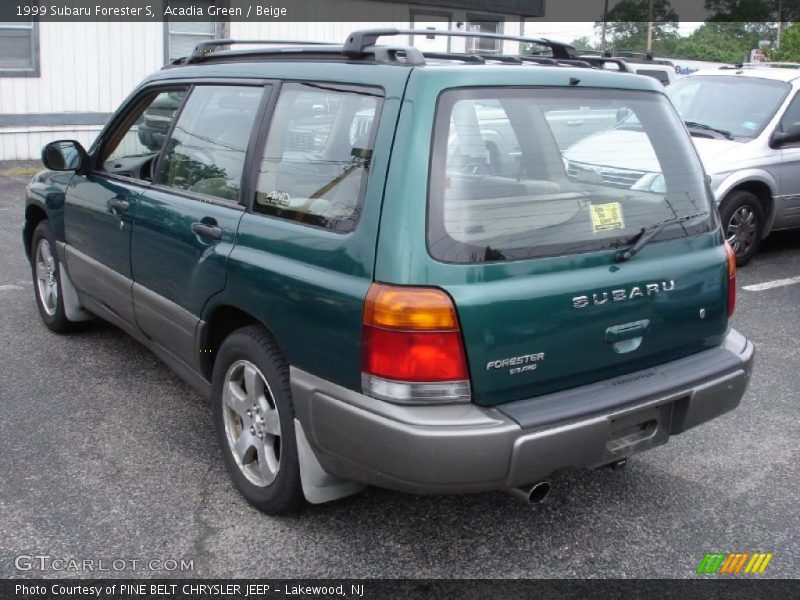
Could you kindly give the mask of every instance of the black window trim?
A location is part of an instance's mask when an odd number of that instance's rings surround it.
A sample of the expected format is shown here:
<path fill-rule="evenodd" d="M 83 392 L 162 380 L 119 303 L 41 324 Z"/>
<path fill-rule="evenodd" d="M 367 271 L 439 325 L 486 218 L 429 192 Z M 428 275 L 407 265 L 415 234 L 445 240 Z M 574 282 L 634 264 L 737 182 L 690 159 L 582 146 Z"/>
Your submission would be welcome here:
<path fill-rule="evenodd" d="M 258 174 L 257 165 L 265 148 L 272 122 L 276 105 L 280 98 L 284 84 L 295 84 L 315 86 L 324 86 L 346 92 L 364 93 L 365 89 L 374 90 L 379 93 L 369 93 L 370 96 L 380 97 L 380 101 L 377 106 L 371 141 L 374 148 L 381 122 L 381 117 L 386 96 L 386 91 L 383 86 L 370 84 L 336 81 L 305 79 L 281 79 L 274 87 L 271 100 L 264 113 L 256 143 L 255 151 L 248 171 L 250 178 L 247 186 L 249 193 L 245 207 L 248 213 L 264 218 L 273 219 L 300 227 L 310 228 L 339 236 L 349 236 L 356 231 L 361 220 L 360 218 L 354 223 L 352 229 L 342 231 L 323 226 L 258 211 L 254 207 L 257 188 Z M 373 170 L 368 169 L 368 176 L 359 191 L 358 206 L 362 209 Z"/>
<path fill-rule="evenodd" d="M 32 68 L 28 69 L 16 69 L 5 67 L 0 67 L 0 78 L 37 78 L 41 77 L 40 44 L 39 20 L 34 18 L 31 22 L 31 48 Z"/>

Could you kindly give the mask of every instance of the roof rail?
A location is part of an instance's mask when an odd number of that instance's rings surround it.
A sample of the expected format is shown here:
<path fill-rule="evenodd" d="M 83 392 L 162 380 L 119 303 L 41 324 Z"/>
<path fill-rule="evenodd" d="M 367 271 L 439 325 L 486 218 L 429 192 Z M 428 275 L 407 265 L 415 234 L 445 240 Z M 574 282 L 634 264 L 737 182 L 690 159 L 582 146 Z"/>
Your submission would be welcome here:
<path fill-rule="evenodd" d="M 353 31 L 348 37 L 342 49 L 343 53 L 348 56 L 361 56 L 377 43 L 378 39 L 382 37 L 401 35 L 434 37 L 439 36 L 489 39 L 513 41 L 528 43 L 549 47 L 553 54 L 553 58 L 560 59 L 572 59 L 577 58 L 577 52 L 573 46 L 543 38 L 537 38 L 500 34 L 446 30 L 432 30 L 428 29 L 422 30 L 408 29 L 382 28 Z"/>
<path fill-rule="evenodd" d="M 595 55 L 582 55 L 578 57 L 578 59 L 588 63 L 593 66 L 603 67 L 605 63 L 609 63 L 617 65 L 619 72 L 632 72 L 632 70 L 624 60 L 616 57 L 606 57 Z"/>
<path fill-rule="evenodd" d="M 186 63 L 196 62 L 203 59 L 207 55 L 224 46 L 230 47 L 236 45 L 279 45 L 283 46 L 294 45 L 331 46 L 336 45 L 326 42 L 290 40 L 244 40 L 222 39 L 216 39 L 202 42 L 196 45 L 192 53 L 186 59 Z"/>

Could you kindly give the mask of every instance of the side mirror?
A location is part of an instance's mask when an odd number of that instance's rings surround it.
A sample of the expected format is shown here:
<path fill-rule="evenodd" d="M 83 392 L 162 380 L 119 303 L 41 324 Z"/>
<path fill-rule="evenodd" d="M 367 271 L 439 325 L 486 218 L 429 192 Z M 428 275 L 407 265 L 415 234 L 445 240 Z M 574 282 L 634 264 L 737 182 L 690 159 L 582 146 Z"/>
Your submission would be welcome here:
<path fill-rule="evenodd" d="M 794 123 L 785 131 L 775 131 L 770 140 L 770 147 L 777 148 L 790 144 L 800 142 L 800 123 Z"/>
<path fill-rule="evenodd" d="M 58 140 L 48 144 L 43 148 L 42 155 L 42 162 L 46 168 L 55 171 L 78 171 L 87 164 L 88 158 L 87 152 L 79 142 L 74 140 Z"/>

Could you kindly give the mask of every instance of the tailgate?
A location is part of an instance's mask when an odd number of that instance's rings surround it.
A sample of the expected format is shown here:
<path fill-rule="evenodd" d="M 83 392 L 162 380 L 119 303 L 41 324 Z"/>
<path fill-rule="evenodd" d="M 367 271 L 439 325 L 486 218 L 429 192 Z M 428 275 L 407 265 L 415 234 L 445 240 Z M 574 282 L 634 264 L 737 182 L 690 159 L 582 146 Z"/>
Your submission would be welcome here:
<path fill-rule="evenodd" d="M 608 256 L 588 255 L 524 261 L 508 265 L 473 265 L 481 273 L 466 277 L 471 283 L 445 286 L 456 303 L 468 357 L 474 401 L 485 406 L 514 401 L 605 379 L 645 368 L 720 345 L 727 327 L 727 277 L 725 252 L 711 234 L 650 245 L 633 260 L 618 264 L 608 261 Z"/>

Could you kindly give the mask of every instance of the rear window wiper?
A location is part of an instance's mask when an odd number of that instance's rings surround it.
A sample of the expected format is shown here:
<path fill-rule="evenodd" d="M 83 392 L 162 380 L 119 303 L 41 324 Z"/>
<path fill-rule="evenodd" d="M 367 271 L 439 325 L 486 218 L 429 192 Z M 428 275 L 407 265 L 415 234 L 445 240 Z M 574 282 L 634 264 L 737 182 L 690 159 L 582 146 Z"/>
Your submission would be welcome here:
<path fill-rule="evenodd" d="M 617 262 L 624 262 L 630 259 L 634 256 L 655 237 L 668 226 L 679 223 L 691 220 L 701 216 L 705 216 L 709 212 L 703 212 L 672 218 L 649 226 L 644 227 L 626 243 L 630 245 L 616 255 Z"/>
<path fill-rule="evenodd" d="M 728 139 L 733 140 L 733 135 L 729 131 L 713 127 L 709 125 L 697 122 L 691 121 L 684 121 L 685 125 L 689 128 L 701 129 L 714 132 L 719 134 L 723 136 Z"/>

